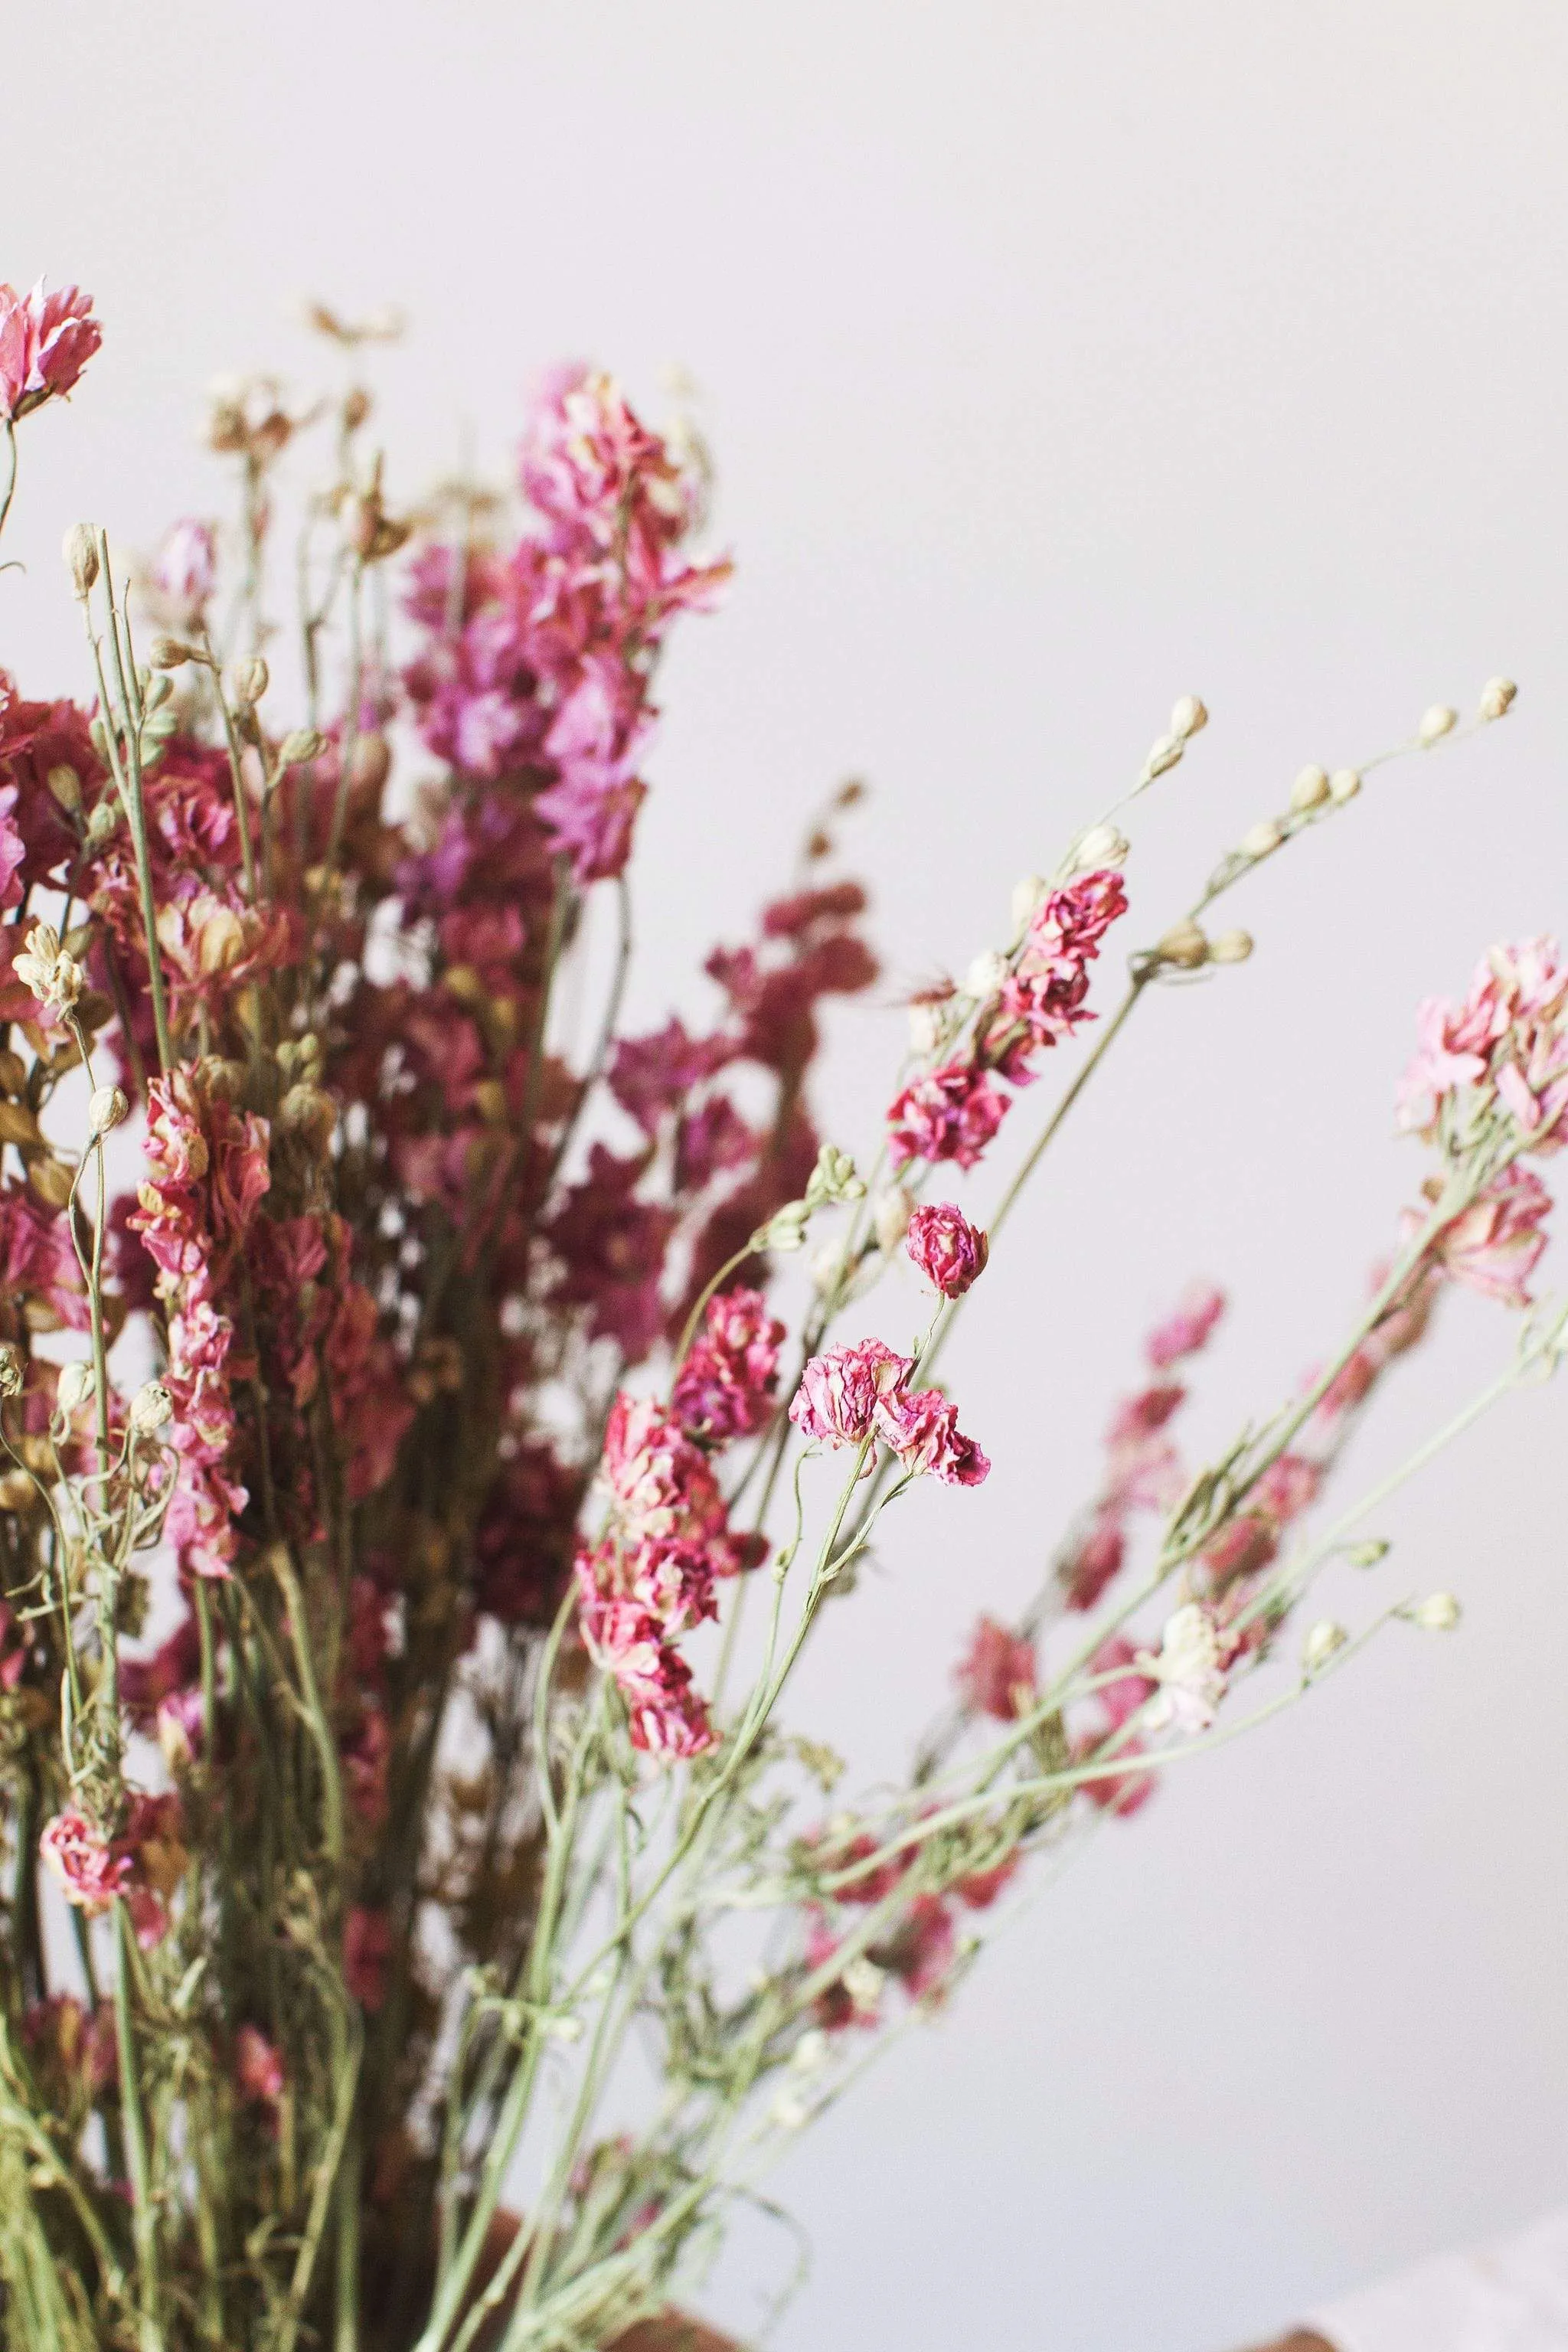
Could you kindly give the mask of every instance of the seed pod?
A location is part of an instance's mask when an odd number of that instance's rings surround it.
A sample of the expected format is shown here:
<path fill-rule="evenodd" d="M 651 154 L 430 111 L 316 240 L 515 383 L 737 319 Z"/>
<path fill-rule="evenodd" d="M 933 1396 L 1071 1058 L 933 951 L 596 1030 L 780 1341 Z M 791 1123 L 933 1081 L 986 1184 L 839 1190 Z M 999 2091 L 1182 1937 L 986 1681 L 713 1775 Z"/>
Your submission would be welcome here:
<path fill-rule="evenodd" d="M 1183 740 L 1174 734 L 1166 734 L 1157 739 L 1147 756 L 1140 779 L 1141 783 L 1146 784 L 1174 766 L 1182 759 L 1184 747 Z"/>
<path fill-rule="evenodd" d="M 1130 853 L 1130 843 L 1114 824 L 1104 823 L 1090 829 L 1077 844 L 1073 855 L 1074 870 L 1086 871 L 1122 867 Z"/>
<path fill-rule="evenodd" d="M 995 950 L 987 950 L 979 955 L 972 961 L 965 977 L 965 992 L 973 997 L 984 1001 L 994 996 L 1001 989 L 1008 975 L 1009 967 L 1006 958 Z"/>
<path fill-rule="evenodd" d="M 1330 799 L 1337 805 L 1343 805 L 1358 795 L 1362 788 L 1362 781 L 1359 772 L 1350 767 L 1334 771 L 1329 781 Z"/>
<path fill-rule="evenodd" d="M 63 762 L 49 767 L 46 779 L 50 793 L 59 806 L 70 814 L 79 814 L 82 804 L 79 775 L 74 767 Z"/>
<path fill-rule="evenodd" d="M 158 670 L 171 670 L 200 658 L 196 649 L 179 638 L 167 635 L 155 637 L 149 649 L 149 661 L 153 668 Z"/>
<path fill-rule="evenodd" d="M 92 1366 L 88 1361 L 79 1360 L 65 1364 L 60 1370 L 57 1386 L 56 1400 L 58 1411 L 68 1417 L 79 1408 L 92 1392 L 94 1377 Z"/>
<path fill-rule="evenodd" d="M 1439 1591 L 1415 1607 L 1410 1613 L 1413 1622 L 1426 1630 L 1451 1633 L 1460 1623 L 1462 1609 L 1454 1595 Z"/>
<path fill-rule="evenodd" d="M 1014 888 L 1011 897 L 1011 915 L 1016 927 L 1026 923 L 1048 895 L 1048 886 L 1042 877 L 1031 874 L 1022 877 Z"/>
<path fill-rule="evenodd" d="M 173 1418 L 173 1403 L 168 1391 L 160 1381 L 149 1381 L 139 1389 L 132 1400 L 129 1411 L 129 1420 L 132 1430 L 139 1435 L 152 1435 Z"/>
<path fill-rule="evenodd" d="M 1208 961 L 1210 951 L 1209 941 L 1200 927 L 1189 919 L 1184 919 L 1170 929 L 1157 944 L 1156 952 L 1161 961 L 1183 970 L 1195 970 Z"/>
<path fill-rule="evenodd" d="M 327 748 L 327 740 L 313 729 L 293 730 L 284 737 L 279 751 L 279 766 L 286 768 L 303 763 L 320 757 Z"/>
<path fill-rule="evenodd" d="M 119 1087 L 111 1085 L 97 1088 L 90 1097 L 89 1106 L 89 1122 L 91 1134 L 95 1137 L 105 1135 L 123 1121 L 128 1115 L 129 1106 L 126 1096 Z"/>
<path fill-rule="evenodd" d="M 1210 961 L 1226 965 L 1244 963 L 1251 955 L 1254 949 L 1253 938 L 1245 929 L 1234 929 L 1220 934 L 1212 941 L 1209 951 Z"/>
<path fill-rule="evenodd" d="M 1333 1621 L 1324 1620 L 1313 1625 L 1305 1638 L 1302 1657 L 1303 1669 L 1309 1675 L 1320 1672 L 1346 1643 L 1349 1638 L 1346 1629 Z"/>
<path fill-rule="evenodd" d="M 1173 737 L 1184 741 L 1206 726 L 1209 715 L 1202 700 L 1194 696 L 1187 695 L 1179 698 L 1171 713 L 1170 732 Z"/>
<path fill-rule="evenodd" d="M 120 811 L 116 803 L 107 795 L 96 803 L 89 818 L 85 838 L 89 848 L 101 848 L 113 833 L 120 820 Z"/>
<path fill-rule="evenodd" d="M 85 600 L 99 578 L 100 563 L 96 535 L 90 526 L 79 522 L 67 531 L 63 544 L 63 553 L 78 597 Z"/>
<path fill-rule="evenodd" d="M 1495 720 L 1507 713 L 1515 700 L 1518 690 L 1514 681 L 1501 677 L 1490 678 L 1483 689 L 1479 704 L 1479 714 L 1484 720 Z"/>
<path fill-rule="evenodd" d="M 1304 814 L 1322 804 L 1330 796 L 1330 778 L 1320 766 L 1309 765 L 1300 771 L 1292 785 L 1289 796 L 1289 807 L 1298 814 Z"/>
<path fill-rule="evenodd" d="M 1458 713 L 1448 706 L 1433 705 L 1424 713 L 1417 730 L 1417 740 L 1422 748 L 1429 748 L 1447 735 L 1457 724 Z"/>
<path fill-rule="evenodd" d="M 1274 820 L 1263 820 L 1252 826 L 1243 836 L 1239 845 L 1242 855 L 1251 860 L 1261 859 L 1279 848 L 1284 837 L 1279 827 Z"/>
<path fill-rule="evenodd" d="M 252 655 L 236 665 L 231 679 L 232 688 L 237 703 L 243 709 L 254 708 L 266 695 L 269 682 L 268 666 L 260 655 Z"/>

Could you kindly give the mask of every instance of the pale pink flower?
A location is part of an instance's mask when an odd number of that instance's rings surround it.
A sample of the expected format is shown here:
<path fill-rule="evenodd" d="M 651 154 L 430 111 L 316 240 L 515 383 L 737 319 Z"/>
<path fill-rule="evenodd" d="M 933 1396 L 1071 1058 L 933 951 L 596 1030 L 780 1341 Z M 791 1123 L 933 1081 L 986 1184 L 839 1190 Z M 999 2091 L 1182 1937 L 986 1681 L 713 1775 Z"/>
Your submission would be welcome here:
<path fill-rule="evenodd" d="M 214 528 L 203 520 L 184 519 L 175 523 L 165 535 L 149 572 L 148 583 L 160 615 L 172 629 L 189 629 L 199 625 L 216 583 L 216 552 Z"/>
<path fill-rule="evenodd" d="M 1144 1342 L 1147 1360 L 1156 1370 L 1163 1370 L 1203 1349 L 1225 1310 L 1226 1296 L 1215 1285 L 1200 1283 L 1192 1286 L 1171 1315 L 1154 1327 Z"/>
<path fill-rule="evenodd" d="M 788 1416 L 806 1437 L 834 1447 L 860 1444 L 871 1433 L 878 1402 L 900 1389 L 913 1367 L 912 1360 L 898 1355 L 879 1339 L 868 1339 L 854 1345 L 837 1347 L 807 1361 Z"/>
<path fill-rule="evenodd" d="M 974 1166 L 996 1132 L 1010 1105 L 985 1070 L 955 1064 L 913 1081 L 897 1098 L 888 1113 L 890 1149 L 895 1168 L 918 1159 L 932 1162 L 950 1160 L 965 1169 Z"/>
<path fill-rule="evenodd" d="M 938 1388 L 911 1392 L 900 1388 L 879 1398 L 875 1412 L 876 1430 L 891 1447 L 907 1475 L 932 1475 L 944 1483 L 966 1486 L 982 1484 L 989 1473 L 991 1463 L 976 1442 L 958 1430 L 956 1408 Z"/>
<path fill-rule="evenodd" d="M 1113 1508 L 1102 1509 L 1058 1572 L 1069 1609 L 1089 1611 L 1122 1567 L 1127 1537 L 1119 1513 Z"/>
<path fill-rule="evenodd" d="M 657 1692 L 639 1695 L 628 1703 L 629 1734 L 633 1746 L 656 1758 L 669 1762 L 685 1761 L 703 1754 L 719 1744 L 719 1737 L 703 1699 L 687 1684 L 667 1685 Z"/>
<path fill-rule="evenodd" d="M 39 1853 L 58 1880 L 68 1903 L 91 1915 L 105 1910 L 117 1895 L 126 1892 L 132 1874 L 132 1860 L 79 1811 L 69 1808 L 47 1822 L 39 1838 Z"/>
<path fill-rule="evenodd" d="M 984 1614 L 978 1621 L 969 1648 L 957 1667 L 954 1678 L 966 1706 L 1006 1722 L 1027 1709 L 1037 1692 L 1036 1662 L 1032 1643 Z"/>
<path fill-rule="evenodd" d="M 73 286 L 50 294 L 42 280 L 24 298 L 7 285 L 0 285 L 0 421 L 15 422 L 50 397 L 68 395 L 102 340 L 100 327 L 91 317 L 91 299 Z"/>
<path fill-rule="evenodd" d="M 1552 1206 L 1552 1195 L 1534 1171 L 1514 1163 L 1495 1178 L 1471 1205 L 1444 1228 L 1434 1245 L 1434 1255 L 1453 1280 L 1510 1307 L 1530 1304 L 1529 1281 L 1548 1241 L 1542 1225 Z M 1418 1232 L 1426 1222 L 1418 1212 L 1405 1211 L 1406 1231 Z"/>
<path fill-rule="evenodd" d="M 1170 1726 L 1188 1736 L 1206 1730 L 1213 1723 L 1226 1685 L 1218 1634 L 1211 1612 L 1200 1602 L 1188 1602 L 1176 1609 L 1166 1622 L 1159 1654 L 1139 1654 L 1137 1665 L 1161 1685 L 1144 1720 L 1152 1731 Z"/>
<path fill-rule="evenodd" d="M 944 1298 L 955 1298 L 967 1291 L 985 1267 L 988 1255 L 987 1235 L 970 1223 L 954 1204 L 945 1203 L 917 1206 L 910 1214 L 905 1245 L 910 1260 Z"/>
<path fill-rule="evenodd" d="M 905 1916 L 886 1943 L 877 1946 L 878 1963 L 900 1979 L 911 2000 L 940 1998 L 952 1967 L 956 1948 L 956 1934 L 951 1907 L 942 1897 L 932 1893 L 915 1895 Z"/>

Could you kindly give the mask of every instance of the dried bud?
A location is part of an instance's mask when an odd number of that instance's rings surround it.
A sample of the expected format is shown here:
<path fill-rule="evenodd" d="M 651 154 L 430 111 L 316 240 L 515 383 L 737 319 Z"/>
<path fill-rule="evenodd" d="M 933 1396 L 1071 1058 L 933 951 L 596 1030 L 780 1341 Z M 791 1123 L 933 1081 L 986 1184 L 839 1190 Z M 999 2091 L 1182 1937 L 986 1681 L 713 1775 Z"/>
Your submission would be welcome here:
<path fill-rule="evenodd" d="M 1272 820 L 1263 820 L 1252 826 L 1244 835 L 1239 845 L 1241 854 L 1248 859 L 1257 860 L 1268 856 L 1280 845 L 1283 835 L 1278 824 Z"/>
<path fill-rule="evenodd" d="M 89 1105 L 89 1122 L 90 1134 L 95 1137 L 105 1135 L 123 1121 L 129 1114 L 129 1105 L 126 1096 L 118 1086 L 99 1087 L 91 1095 Z"/>
<path fill-rule="evenodd" d="M 1184 744 L 1182 739 L 1173 733 L 1157 738 L 1147 757 L 1140 779 L 1141 784 L 1147 784 L 1176 764 L 1183 756 Z"/>
<path fill-rule="evenodd" d="M 1170 721 L 1170 734 L 1184 742 L 1206 726 L 1209 714 L 1200 698 L 1189 695 L 1179 698 L 1173 709 Z"/>
<path fill-rule="evenodd" d="M 336 1107 L 329 1094 L 306 1080 L 290 1086 L 279 1102 L 278 1115 L 279 1128 L 304 1139 L 319 1158 L 325 1156 L 337 1125 Z"/>
<path fill-rule="evenodd" d="M 57 1386 L 56 1402 L 58 1412 L 68 1418 L 74 1414 L 91 1394 L 95 1381 L 91 1363 L 79 1360 L 64 1364 L 59 1372 Z"/>
<path fill-rule="evenodd" d="M 1209 961 L 1220 964 L 1238 964 L 1249 959 L 1254 950 L 1254 942 L 1250 934 L 1244 929 L 1233 929 L 1221 934 L 1211 942 L 1209 952 Z"/>
<path fill-rule="evenodd" d="M 1294 813 L 1304 814 L 1321 805 L 1330 797 L 1330 781 L 1326 772 L 1317 765 L 1307 765 L 1300 771 L 1292 785 L 1289 796 L 1289 806 Z"/>
<path fill-rule="evenodd" d="M 908 1023 L 910 1051 L 923 1057 L 935 1054 L 943 1043 L 948 1024 L 944 1003 L 923 999 L 911 1003 L 908 1009 Z"/>
<path fill-rule="evenodd" d="M 172 635 L 163 635 L 154 638 L 149 649 L 149 664 L 155 670 L 170 670 L 201 658 L 196 648 Z"/>
<path fill-rule="evenodd" d="M 390 772 L 391 752 L 387 739 L 377 730 L 360 734 L 355 740 L 350 762 L 351 782 L 356 792 L 379 794 Z"/>
<path fill-rule="evenodd" d="M 1329 781 L 1330 798 L 1335 805 L 1343 805 L 1358 795 L 1362 788 L 1362 780 L 1359 772 L 1351 767 L 1334 771 Z"/>
<path fill-rule="evenodd" d="M 1320 1672 L 1346 1643 L 1349 1638 L 1346 1629 L 1335 1621 L 1324 1620 L 1313 1624 L 1305 1638 L 1302 1655 L 1303 1671 L 1310 1675 Z"/>
<path fill-rule="evenodd" d="M 236 701 L 241 708 L 251 709 L 259 703 L 266 695 L 269 683 L 269 671 L 266 660 L 259 655 L 253 655 L 237 664 L 232 676 L 232 688 Z"/>
<path fill-rule="evenodd" d="M 800 1249 L 805 1244 L 810 1211 L 805 1201 L 797 1200 L 784 1204 L 766 1223 L 757 1229 L 752 1237 L 752 1247 L 757 1250 L 789 1252 Z"/>
<path fill-rule="evenodd" d="M 120 812 L 117 804 L 106 796 L 96 803 L 88 821 L 86 838 L 89 846 L 95 849 L 101 847 L 113 833 L 120 820 Z"/>
<path fill-rule="evenodd" d="M 1121 867 L 1130 854 L 1130 845 L 1125 835 L 1113 824 L 1104 823 L 1092 828 L 1080 838 L 1073 852 L 1072 864 L 1075 870 L 1090 871 Z"/>
<path fill-rule="evenodd" d="M 1372 1538 L 1347 1548 L 1344 1557 L 1349 1564 L 1359 1569 L 1369 1569 L 1378 1565 L 1391 1549 L 1388 1539 Z"/>
<path fill-rule="evenodd" d="M 1426 1630 L 1447 1633 L 1457 1629 L 1461 1620 L 1461 1606 L 1454 1595 L 1440 1591 L 1415 1606 L 1409 1612 L 1411 1621 Z"/>
<path fill-rule="evenodd" d="M 873 1228 L 879 1247 L 884 1255 L 890 1256 L 902 1242 L 907 1232 L 914 1203 L 912 1195 L 906 1187 L 895 1185 L 888 1188 L 878 1195 L 873 1210 Z"/>
<path fill-rule="evenodd" d="M 1022 877 L 1014 888 L 1011 897 L 1011 914 L 1016 928 L 1024 925 L 1048 895 L 1049 886 L 1043 877 L 1032 874 Z"/>
<path fill-rule="evenodd" d="M 1155 951 L 1161 961 L 1183 970 L 1197 970 L 1207 961 L 1210 952 L 1209 941 L 1199 926 L 1189 919 L 1184 919 L 1171 928 L 1158 942 Z"/>
<path fill-rule="evenodd" d="M 988 1000 L 998 992 L 1008 977 L 1009 966 L 1007 959 L 994 950 L 979 954 L 972 962 L 965 976 L 965 990 L 970 996 L 982 1001 Z"/>
<path fill-rule="evenodd" d="M 173 1405 L 168 1391 L 160 1381 L 150 1381 L 142 1385 L 132 1399 L 129 1410 L 129 1421 L 132 1431 L 138 1435 L 151 1435 L 167 1423 L 173 1416 Z"/>
<path fill-rule="evenodd" d="M 1450 707 L 1434 704 L 1424 713 L 1417 730 L 1417 740 L 1423 748 L 1429 748 L 1447 735 L 1457 724 L 1458 713 Z"/>
<path fill-rule="evenodd" d="M 280 767 L 287 768 L 318 759 L 328 749 L 327 739 L 313 729 L 294 730 L 285 736 L 279 748 L 279 760 Z"/>
<path fill-rule="evenodd" d="M 2 1343 L 0 1347 L 0 1397 L 14 1397 L 21 1392 L 24 1383 L 24 1371 L 22 1360 L 16 1349 L 9 1343 Z"/>
<path fill-rule="evenodd" d="M 80 778 L 76 769 L 66 762 L 49 767 L 46 779 L 50 793 L 59 806 L 69 814 L 78 814 L 82 805 Z"/>
<path fill-rule="evenodd" d="M 361 387 L 353 387 L 347 394 L 342 404 L 342 415 L 344 431 L 352 434 L 361 428 L 372 412 L 373 405 L 370 394 Z"/>
<path fill-rule="evenodd" d="M 857 2013 L 863 2016 L 872 2015 L 876 2011 L 885 1981 L 885 1971 L 862 1953 L 847 1963 L 844 1969 L 841 1981 Z"/>
<path fill-rule="evenodd" d="M 78 523 L 68 530 L 63 544 L 63 554 L 78 597 L 85 600 L 97 581 L 100 570 L 96 533 L 85 523 Z"/>
<path fill-rule="evenodd" d="M 814 1254 L 808 1266 L 814 1289 L 823 1297 L 829 1297 L 840 1287 L 849 1268 L 843 1241 L 826 1243 Z"/>
<path fill-rule="evenodd" d="M 865 1197 L 866 1186 L 856 1171 L 852 1157 L 832 1143 L 824 1143 L 819 1150 L 816 1161 L 807 1183 L 804 1205 L 807 1211 L 824 1202 L 849 1202 Z"/>
<path fill-rule="evenodd" d="M 1479 716 L 1489 721 L 1500 719 L 1509 711 L 1516 698 L 1518 689 L 1514 682 L 1505 677 L 1498 677 L 1489 680 L 1481 694 L 1479 704 Z"/>

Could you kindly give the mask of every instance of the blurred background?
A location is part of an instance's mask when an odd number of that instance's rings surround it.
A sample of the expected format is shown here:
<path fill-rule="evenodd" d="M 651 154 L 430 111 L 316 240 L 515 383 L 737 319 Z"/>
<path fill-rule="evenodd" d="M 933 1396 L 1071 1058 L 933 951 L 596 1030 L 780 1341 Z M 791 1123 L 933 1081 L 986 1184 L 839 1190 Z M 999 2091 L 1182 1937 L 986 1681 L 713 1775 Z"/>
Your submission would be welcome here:
<path fill-rule="evenodd" d="M 805 1673 L 792 1715 L 877 1772 L 904 1754 L 978 1608 L 1017 1604 L 1095 1471 L 1099 1433 L 1149 1318 L 1199 1273 L 1233 1292 L 1233 1318 L 1204 1370 L 1198 1429 L 1217 1446 L 1333 1345 L 1424 1167 L 1390 1117 L 1419 996 L 1459 988 L 1487 942 L 1568 924 L 1564 591 L 1568 19 L 1541 0 L 1323 0 L 1309 10 L 1225 1 L 796 1 L 787 9 L 700 0 L 387 0 L 364 5 L 68 0 L 9 16 L 0 275 L 79 281 L 96 295 L 107 341 L 73 402 L 28 425 L 0 597 L 0 659 L 31 695 L 86 688 L 58 540 L 83 515 L 135 546 L 225 495 L 197 430 L 214 373 L 267 365 L 303 390 L 332 371 L 300 324 L 300 298 L 406 309 L 409 337 L 377 363 L 395 504 L 463 458 L 501 475 L 530 373 L 559 355 L 598 360 L 657 414 L 668 362 L 689 371 L 720 467 L 716 530 L 740 563 L 725 609 L 679 636 L 640 843 L 638 1015 L 703 1007 L 700 958 L 785 877 L 810 809 L 847 773 L 873 787 L 849 847 L 872 879 L 888 983 L 834 1032 L 828 1131 L 867 1142 L 902 1036 L 897 992 L 1000 937 L 1010 889 L 1130 782 L 1178 693 L 1202 694 L 1213 724 L 1136 812 L 1132 928 L 1152 939 L 1304 762 L 1356 763 L 1503 670 L 1521 682 L 1517 711 L 1477 742 L 1405 761 L 1228 902 L 1259 942 L 1251 964 L 1150 1003 L 1017 1221 L 949 1360 L 956 1395 L 997 1465 L 982 1495 L 925 1496 Z M 1453 1587 L 1467 1614 L 1453 1641 L 1392 1633 L 1300 1711 L 1175 1776 L 1134 1823 L 1114 1823 L 989 1958 L 950 2017 L 907 2040 L 773 2184 L 810 2233 L 812 2273 L 775 2337 L 785 2352 L 1220 2350 L 1427 2248 L 1510 2227 L 1566 2192 L 1568 1394 L 1518 1399 L 1378 1518 L 1393 1559 L 1328 1597 L 1358 1622 L 1382 1593 Z M 1507 1318 L 1461 1298 L 1356 1443 L 1356 1481 L 1396 1462 L 1505 1357 Z M 709 2284 L 713 2315 L 748 2329 L 795 2258 L 787 2237 L 746 2222 Z"/>

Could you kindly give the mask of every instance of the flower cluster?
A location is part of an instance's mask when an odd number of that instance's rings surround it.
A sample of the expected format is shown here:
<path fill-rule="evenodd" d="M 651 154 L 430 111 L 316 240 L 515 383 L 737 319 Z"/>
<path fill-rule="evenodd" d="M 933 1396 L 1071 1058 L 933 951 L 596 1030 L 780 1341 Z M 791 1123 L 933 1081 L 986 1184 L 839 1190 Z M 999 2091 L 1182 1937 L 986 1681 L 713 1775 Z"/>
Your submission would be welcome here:
<path fill-rule="evenodd" d="M 101 341 L 101 330 L 91 315 L 92 300 L 73 286 L 50 294 L 41 279 L 26 296 L 20 296 L 8 285 L 0 285 L 0 422 L 12 424 L 50 398 L 68 396 Z"/>
<path fill-rule="evenodd" d="M 909 1082 L 888 1111 L 889 1141 L 895 1165 L 951 1160 L 966 1170 L 976 1164 L 997 1132 L 1011 1100 L 995 1083 L 998 1076 L 1021 1087 L 1037 1076 L 1037 1058 L 1095 1016 L 1087 1007 L 1090 964 L 1098 958 L 1105 933 L 1127 908 L 1121 875 L 1109 868 L 1089 873 L 1044 896 L 1027 921 L 1021 945 L 1010 959 L 996 958 L 994 971 L 976 971 L 973 1016 L 967 1051 Z"/>
<path fill-rule="evenodd" d="M 958 1429 L 956 1408 L 938 1388 L 912 1391 L 907 1385 L 916 1365 L 874 1339 L 830 1349 L 806 1362 L 788 1415 L 805 1437 L 829 1448 L 870 1447 L 879 1440 L 889 1448 L 908 1477 L 928 1474 L 949 1485 L 972 1486 L 983 1483 L 992 1466 L 980 1446 Z"/>

